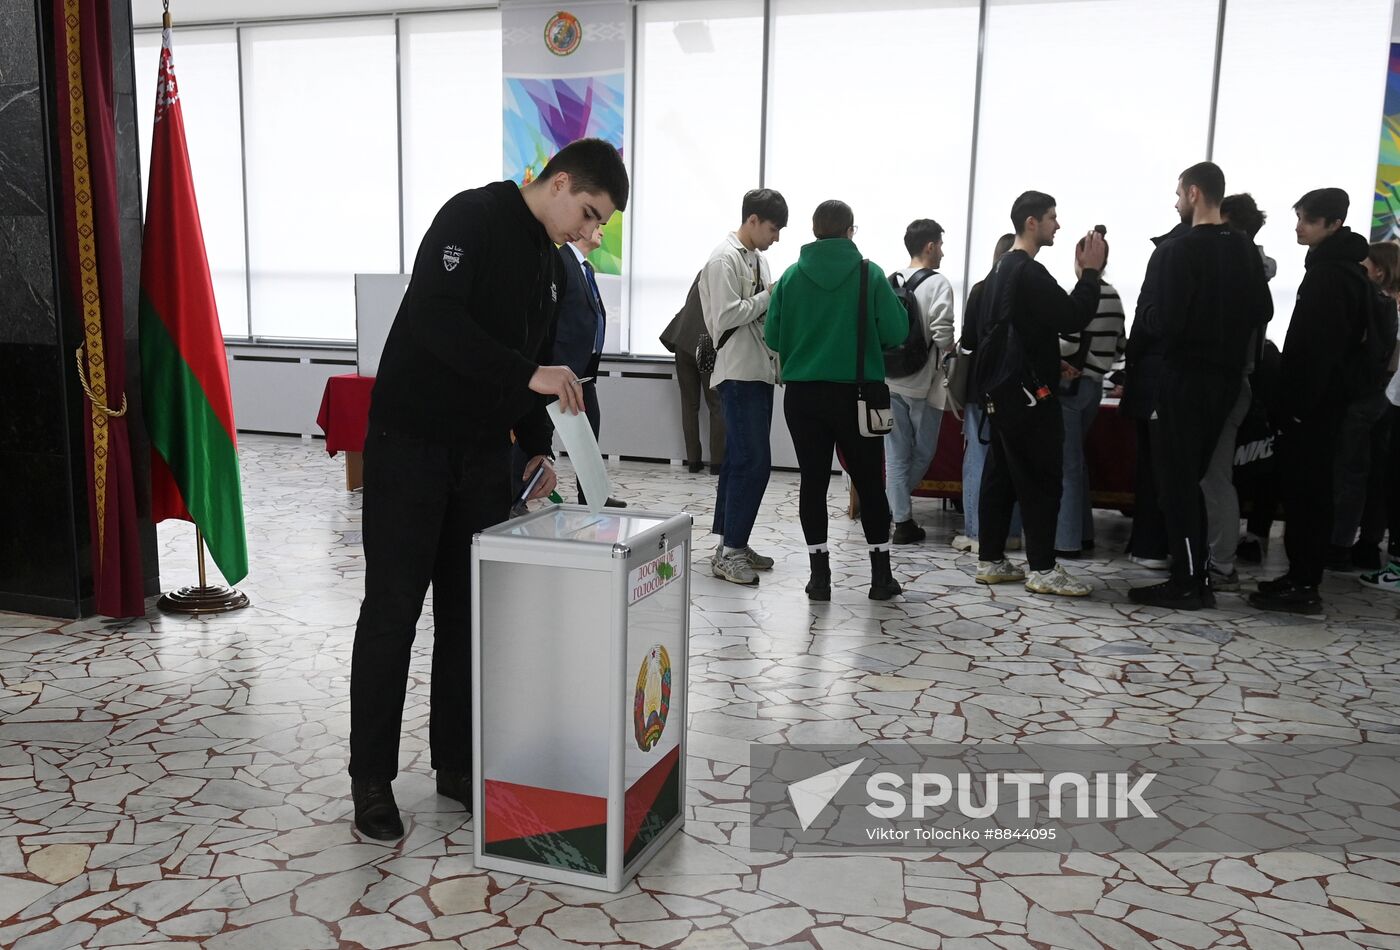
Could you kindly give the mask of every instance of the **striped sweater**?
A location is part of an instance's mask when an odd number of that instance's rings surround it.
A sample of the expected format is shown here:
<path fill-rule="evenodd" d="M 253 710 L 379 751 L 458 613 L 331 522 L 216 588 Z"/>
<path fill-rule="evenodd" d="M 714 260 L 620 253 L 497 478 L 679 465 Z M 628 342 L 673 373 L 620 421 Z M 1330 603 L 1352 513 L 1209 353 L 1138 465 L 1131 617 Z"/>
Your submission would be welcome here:
<path fill-rule="evenodd" d="M 1062 334 L 1060 338 L 1061 357 L 1083 371 L 1085 375 L 1101 380 L 1110 370 L 1117 359 L 1122 356 L 1126 342 L 1124 309 L 1118 293 L 1107 281 L 1100 280 L 1100 293 L 1097 314 L 1084 330 L 1078 333 Z"/>

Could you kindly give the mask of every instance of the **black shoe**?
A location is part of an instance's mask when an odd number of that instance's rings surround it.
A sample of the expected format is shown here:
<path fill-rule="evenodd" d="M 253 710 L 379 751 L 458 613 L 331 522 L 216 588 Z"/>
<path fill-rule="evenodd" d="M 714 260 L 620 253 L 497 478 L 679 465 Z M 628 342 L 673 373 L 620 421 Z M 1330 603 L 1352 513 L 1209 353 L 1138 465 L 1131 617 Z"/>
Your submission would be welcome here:
<path fill-rule="evenodd" d="M 1288 573 L 1278 578 L 1258 582 L 1257 587 L 1258 592 L 1268 595 L 1286 593 L 1301 588 Z"/>
<path fill-rule="evenodd" d="M 923 541 L 926 536 L 925 530 L 912 520 L 895 523 L 890 542 L 897 545 L 904 545 L 917 543 Z"/>
<path fill-rule="evenodd" d="M 461 804 L 469 813 L 472 809 L 472 777 L 470 773 L 438 770 L 436 774 L 436 789 L 438 794 L 454 800 Z"/>
<path fill-rule="evenodd" d="M 703 461 L 688 462 L 688 471 L 693 474 L 699 473 L 704 469 L 704 465 Z"/>
<path fill-rule="evenodd" d="M 1363 542 L 1359 542 L 1351 548 L 1351 561 L 1354 568 L 1364 571 L 1373 571 L 1380 570 L 1383 565 L 1379 546 Z"/>
<path fill-rule="evenodd" d="M 831 597 L 829 552 L 809 552 L 809 560 L 811 575 L 805 589 L 810 601 L 823 602 L 830 601 Z"/>
<path fill-rule="evenodd" d="M 1081 550 L 1084 552 L 1091 552 L 1095 550 L 1096 544 L 1094 540 L 1090 539 L 1085 539 L 1081 545 Z"/>
<path fill-rule="evenodd" d="M 1236 560 L 1246 563 L 1255 564 L 1262 564 L 1263 550 L 1261 542 L 1256 538 L 1247 538 L 1239 542 L 1236 553 Z"/>
<path fill-rule="evenodd" d="M 722 466 L 719 464 L 711 464 L 709 468 L 709 473 L 712 475 L 717 476 L 720 474 Z"/>
<path fill-rule="evenodd" d="M 352 780 L 352 796 L 354 804 L 354 823 L 361 833 L 373 839 L 386 841 L 401 838 L 405 832 L 392 791 L 391 783 Z"/>
<path fill-rule="evenodd" d="M 887 600 L 902 593 L 902 589 L 898 582 L 893 578 L 890 563 L 890 552 L 886 550 L 870 551 L 871 565 L 871 584 L 868 595 L 869 599 L 876 600 Z"/>
<path fill-rule="evenodd" d="M 1345 546 L 1329 545 L 1326 560 L 1326 570 L 1345 573 L 1353 572 L 1355 568 L 1352 562 L 1352 548 Z"/>
<path fill-rule="evenodd" d="M 1074 560 L 1083 558 L 1083 548 L 1072 550 L 1065 550 L 1055 549 L 1054 553 L 1057 559 Z"/>
<path fill-rule="evenodd" d="M 605 507 L 614 508 L 628 508 L 628 503 L 613 497 L 608 497 L 604 504 Z"/>
<path fill-rule="evenodd" d="M 1213 595 L 1209 595 L 1209 604 L 1198 587 L 1183 588 L 1174 581 L 1169 580 L 1158 584 L 1129 589 L 1129 597 L 1133 602 L 1144 605 L 1179 610 L 1197 610 L 1214 605 Z"/>
<path fill-rule="evenodd" d="M 1249 595 L 1249 602 L 1252 606 L 1265 610 L 1287 612 L 1308 615 L 1315 615 L 1323 613 L 1323 603 L 1316 587 L 1296 587 L 1275 593 L 1257 592 Z"/>

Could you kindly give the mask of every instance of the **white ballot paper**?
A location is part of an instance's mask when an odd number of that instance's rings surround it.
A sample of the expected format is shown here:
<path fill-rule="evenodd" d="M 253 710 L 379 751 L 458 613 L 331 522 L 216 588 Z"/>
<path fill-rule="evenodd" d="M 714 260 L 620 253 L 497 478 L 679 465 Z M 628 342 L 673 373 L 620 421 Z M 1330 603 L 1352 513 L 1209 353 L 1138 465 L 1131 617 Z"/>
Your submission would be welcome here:
<path fill-rule="evenodd" d="M 589 509 L 595 513 L 601 512 L 610 494 L 610 484 L 601 453 L 585 413 L 572 414 L 561 411 L 558 401 L 547 403 L 547 411 L 574 468 Z"/>

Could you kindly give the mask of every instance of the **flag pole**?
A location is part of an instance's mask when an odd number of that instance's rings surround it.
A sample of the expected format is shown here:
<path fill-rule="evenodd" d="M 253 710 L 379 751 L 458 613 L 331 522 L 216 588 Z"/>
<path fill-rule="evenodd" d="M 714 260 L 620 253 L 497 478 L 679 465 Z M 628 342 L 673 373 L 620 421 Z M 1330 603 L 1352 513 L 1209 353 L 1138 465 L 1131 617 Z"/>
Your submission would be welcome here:
<path fill-rule="evenodd" d="M 221 584 L 210 585 L 207 579 L 205 563 L 205 547 L 202 531 L 196 527 L 198 586 L 187 586 L 163 595 L 156 604 L 162 612 L 190 615 L 199 615 L 229 612 L 249 606 L 250 602 L 248 596 L 237 589 Z"/>
<path fill-rule="evenodd" d="M 187 586 L 162 596 L 156 604 L 163 612 L 190 615 L 196 615 L 220 613 L 241 609 L 249 605 L 249 598 L 239 590 L 220 584 L 211 586 L 208 582 L 205 563 L 205 545 L 202 531 L 196 524 L 196 536 L 198 587 Z M 169 10 L 169 0 L 163 0 L 163 29 L 168 30 L 172 28 L 172 20 Z"/>

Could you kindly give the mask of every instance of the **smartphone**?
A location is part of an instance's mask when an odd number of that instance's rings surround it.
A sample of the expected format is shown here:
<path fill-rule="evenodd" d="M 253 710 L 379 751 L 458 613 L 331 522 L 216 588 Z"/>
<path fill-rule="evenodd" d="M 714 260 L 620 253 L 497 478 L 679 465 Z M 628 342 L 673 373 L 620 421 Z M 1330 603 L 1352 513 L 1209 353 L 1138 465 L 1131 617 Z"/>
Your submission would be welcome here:
<path fill-rule="evenodd" d="M 544 465 L 542 461 L 536 468 L 533 474 L 526 484 L 514 503 L 513 507 L 518 506 L 525 503 L 540 481 L 543 475 L 544 469 Z"/>

